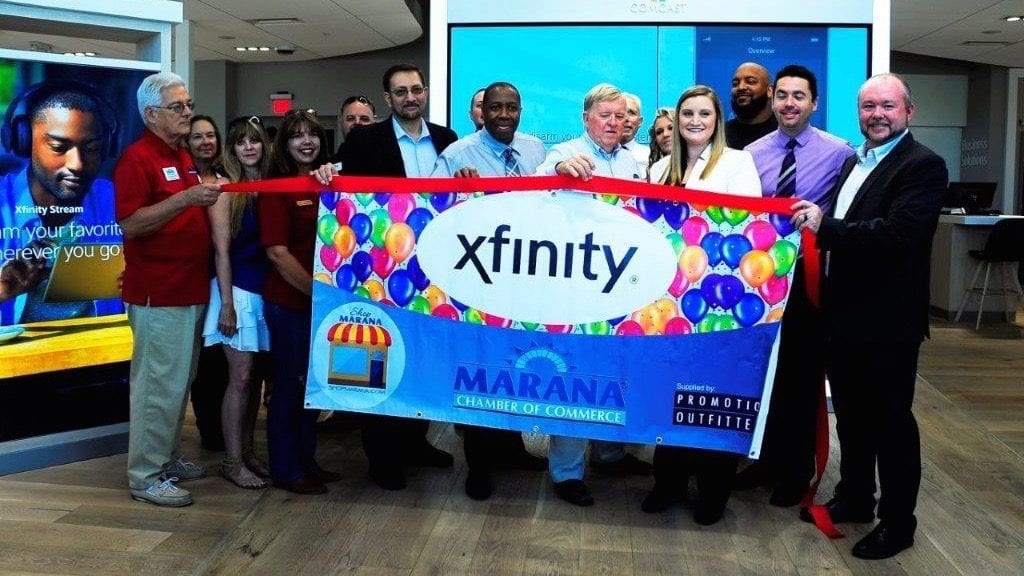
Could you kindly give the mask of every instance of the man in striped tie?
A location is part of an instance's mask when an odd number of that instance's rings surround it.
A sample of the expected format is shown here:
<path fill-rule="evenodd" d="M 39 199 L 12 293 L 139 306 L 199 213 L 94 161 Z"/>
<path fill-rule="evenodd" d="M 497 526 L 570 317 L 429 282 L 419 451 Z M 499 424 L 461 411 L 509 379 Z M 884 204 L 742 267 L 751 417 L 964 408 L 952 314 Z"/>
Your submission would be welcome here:
<path fill-rule="evenodd" d="M 482 105 L 483 115 L 483 129 L 460 139 L 446 148 L 437 159 L 431 176 L 438 177 L 514 177 L 532 174 L 545 158 L 546 151 L 541 141 L 535 137 L 517 132 L 522 111 L 519 91 L 511 83 L 495 82 L 484 89 Z M 521 433 L 474 426 L 465 426 L 463 435 L 465 456 L 469 470 L 465 484 L 465 493 L 475 500 L 486 500 L 494 492 L 490 472 L 497 467 L 538 471 L 547 468 L 547 460 L 526 452 Z"/>
<path fill-rule="evenodd" d="M 781 330 L 780 351 L 766 430 L 760 460 L 737 474 L 734 486 L 738 490 L 768 485 L 773 488 L 770 503 L 777 506 L 791 506 L 800 502 L 814 474 L 815 425 L 819 386 L 824 372 L 823 336 L 820 313 L 807 299 L 802 265 L 797 264 Z M 848 143 L 810 125 L 811 117 L 817 107 L 817 83 L 815 75 L 802 65 L 788 65 L 776 74 L 772 104 L 779 128 L 744 148 L 752 154 L 760 176 L 764 195 L 805 199 L 827 208 L 834 200 L 829 196 L 845 159 L 855 152 Z"/>

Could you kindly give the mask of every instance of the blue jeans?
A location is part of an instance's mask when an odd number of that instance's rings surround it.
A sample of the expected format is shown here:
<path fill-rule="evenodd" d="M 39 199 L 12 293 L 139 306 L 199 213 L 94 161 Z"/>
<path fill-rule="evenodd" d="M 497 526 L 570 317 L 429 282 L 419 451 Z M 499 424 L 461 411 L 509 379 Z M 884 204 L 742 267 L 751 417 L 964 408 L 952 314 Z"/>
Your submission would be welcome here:
<path fill-rule="evenodd" d="M 274 382 L 267 413 L 267 427 L 269 462 L 272 479 L 276 482 L 285 483 L 297 480 L 315 469 L 316 430 L 315 425 L 319 411 L 304 409 L 304 397 L 309 358 L 309 345 L 311 316 L 309 311 L 295 311 L 267 302 L 265 306 L 265 314 L 270 335 Z"/>
<path fill-rule="evenodd" d="M 582 480 L 584 475 L 587 444 L 592 441 L 587 439 L 551 435 L 549 439 L 548 457 L 549 461 L 549 472 L 553 481 L 557 483 L 573 479 Z M 624 444 L 617 442 L 595 441 L 593 441 L 593 460 L 604 463 L 613 462 L 619 460 L 625 456 Z"/>

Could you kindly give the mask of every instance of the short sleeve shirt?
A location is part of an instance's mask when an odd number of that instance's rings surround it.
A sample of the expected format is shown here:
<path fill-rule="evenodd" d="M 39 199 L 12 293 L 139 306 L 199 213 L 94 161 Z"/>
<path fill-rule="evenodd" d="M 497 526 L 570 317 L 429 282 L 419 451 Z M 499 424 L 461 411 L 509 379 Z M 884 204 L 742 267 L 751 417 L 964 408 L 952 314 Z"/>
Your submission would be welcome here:
<path fill-rule="evenodd" d="M 258 199 L 258 212 L 260 227 L 260 237 L 264 247 L 279 245 L 286 246 L 290 252 L 310 275 L 312 275 L 316 233 L 316 224 L 319 206 L 319 195 L 315 193 L 293 194 L 265 194 L 260 195 Z M 311 309 L 311 298 L 288 283 L 273 265 L 271 266 L 263 294 L 265 300 L 291 310 L 300 311 L 307 311 Z"/>

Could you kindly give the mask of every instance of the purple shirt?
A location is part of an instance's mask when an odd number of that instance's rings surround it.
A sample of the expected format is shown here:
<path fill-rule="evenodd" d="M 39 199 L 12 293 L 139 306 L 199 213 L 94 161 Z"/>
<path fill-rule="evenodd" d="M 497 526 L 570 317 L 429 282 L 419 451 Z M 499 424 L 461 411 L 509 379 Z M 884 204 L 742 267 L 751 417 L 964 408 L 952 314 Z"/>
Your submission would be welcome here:
<path fill-rule="evenodd" d="M 830 195 L 845 159 L 854 154 L 854 150 L 846 141 L 809 125 L 805 130 L 796 136 L 798 144 L 794 150 L 796 166 L 796 197 L 813 202 L 827 213 L 835 200 L 834 195 Z M 787 152 L 786 145 L 792 138 L 778 129 L 749 144 L 745 149 L 752 154 L 762 185 L 762 194 L 767 197 L 774 196 L 782 163 Z"/>

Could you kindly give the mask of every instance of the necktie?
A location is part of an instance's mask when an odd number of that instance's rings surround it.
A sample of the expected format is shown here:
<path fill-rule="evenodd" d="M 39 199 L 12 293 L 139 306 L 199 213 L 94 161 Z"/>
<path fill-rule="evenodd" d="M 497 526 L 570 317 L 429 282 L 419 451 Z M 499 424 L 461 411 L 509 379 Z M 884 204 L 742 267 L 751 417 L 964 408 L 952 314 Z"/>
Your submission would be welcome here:
<path fill-rule="evenodd" d="M 512 147 L 507 147 L 502 154 L 505 166 L 505 176 L 520 176 L 521 174 L 519 169 L 518 162 L 516 158 Z"/>
<path fill-rule="evenodd" d="M 796 167 L 794 150 L 797 144 L 796 139 L 790 139 L 786 145 L 787 152 L 783 160 L 781 167 L 776 189 L 775 197 L 791 197 L 795 195 L 796 189 Z"/>

